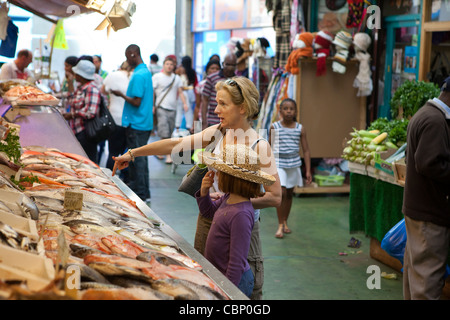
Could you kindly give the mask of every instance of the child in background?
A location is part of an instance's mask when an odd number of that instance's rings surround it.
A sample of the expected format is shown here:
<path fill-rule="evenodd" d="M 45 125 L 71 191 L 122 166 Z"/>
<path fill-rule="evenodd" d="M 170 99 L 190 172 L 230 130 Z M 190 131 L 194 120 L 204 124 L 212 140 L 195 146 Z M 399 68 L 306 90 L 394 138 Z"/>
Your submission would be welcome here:
<path fill-rule="evenodd" d="M 304 127 L 296 121 L 297 111 L 297 106 L 295 101 L 289 98 L 283 100 L 280 106 L 280 114 L 281 120 L 272 124 L 270 131 L 269 139 L 275 154 L 278 171 L 282 188 L 282 201 L 281 206 L 277 207 L 277 212 L 279 224 L 278 229 L 275 235 L 276 238 L 283 238 L 284 233 L 292 233 L 288 227 L 287 222 L 292 205 L 293 191 L 296 186 L 303 186 L 303 182 L 301 170 L 302 160 L 300 156 L 300 144 L 303 151 L 304 160 L 306 175 L 306 184 L 312 183 L 310 150 L 308 145 L 306 131 Z"/>
<path fill-rule="evenodd" d="M 196 196 L 200 212 L 205 217 L 213 219 L 206 243 L 205 257 L 249 298 L 253 291 L 254 277 L 247 260 L 254 220 L 254 209 L 249 199 L 265 195 L 260 184 L 270 185 L 275 182 L 275 178 L 261 171 L 257 153 L 245 145 L 233 144 L 227 144 L 223 150 L 221 157 L 208 152 L 200 152 L 199 161 L 218 171 L 208 171 L 202 181 L 202 185 Z M 218 174 L 218 188 L 225 194 L 213 202 L 209 193 L 214 181 L 214 174 Z"/>

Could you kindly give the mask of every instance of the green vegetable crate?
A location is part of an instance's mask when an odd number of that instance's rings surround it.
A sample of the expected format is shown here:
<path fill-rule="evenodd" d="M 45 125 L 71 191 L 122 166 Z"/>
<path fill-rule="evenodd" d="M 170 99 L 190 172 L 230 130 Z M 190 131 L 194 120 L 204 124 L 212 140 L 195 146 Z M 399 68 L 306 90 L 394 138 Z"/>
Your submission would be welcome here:
<path fill-rule="evenodd" d="M 331 175 L 327 176 L 321 175 L 316 175 L 314 176 L 316 183 L 320 186 L 342 186 L 344 182 L 345 178 L 345 177 L 338 175 Z"/>

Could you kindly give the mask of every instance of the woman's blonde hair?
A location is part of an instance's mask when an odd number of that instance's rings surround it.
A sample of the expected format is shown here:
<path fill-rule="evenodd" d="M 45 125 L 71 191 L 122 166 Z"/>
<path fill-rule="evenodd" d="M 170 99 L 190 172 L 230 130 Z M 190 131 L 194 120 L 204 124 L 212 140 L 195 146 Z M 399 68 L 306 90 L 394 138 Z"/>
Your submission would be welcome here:
<path fill-rule="evenodd" d="M 238 105 L 243 105 L 245 109 L 247 118 L 250 121 L 256 119 L 259 113 L 259 103 L 260 95 L 256 87 L 252 81 L 245 77 L 234 77 L 229 79 L 218 82 L 215 87 L 216 91 L 222 90 L 226 90 L 230 94 L 233 104 Z"/>

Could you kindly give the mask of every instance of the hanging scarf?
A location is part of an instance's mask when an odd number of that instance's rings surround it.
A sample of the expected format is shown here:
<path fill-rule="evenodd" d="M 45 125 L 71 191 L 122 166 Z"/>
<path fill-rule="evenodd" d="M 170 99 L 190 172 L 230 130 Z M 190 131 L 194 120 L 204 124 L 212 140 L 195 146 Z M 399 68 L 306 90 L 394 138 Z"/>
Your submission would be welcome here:
<path fill-rule="evenodd" d="M 317 61 L 316 76 L 322 76 L 326 74 L 326 68 L 327 58 L 330 54 L 330 50 L 328 49 L 320 48 L 316 50 L 317 56 L 318 57 Z"/>
<path fill-rule="evenodd" d="M 362 0 L 347 0 L 349 9 L 348 14 L 346 25 L 347 28 L 359 28 L 361 25 L 363 20 L 364 12 L 364 1 Z"/>

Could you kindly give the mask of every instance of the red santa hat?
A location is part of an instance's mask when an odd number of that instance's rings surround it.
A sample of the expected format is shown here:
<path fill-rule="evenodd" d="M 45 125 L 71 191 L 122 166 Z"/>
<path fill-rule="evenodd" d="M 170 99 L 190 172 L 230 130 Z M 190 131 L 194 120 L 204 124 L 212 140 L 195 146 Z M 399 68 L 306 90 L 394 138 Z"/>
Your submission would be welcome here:
<path fill-rule="evenodd" d="M 325 31 L 323 30 L 318 32 L 313 42 L 321 46 L 322 48 L 329 49 L 329 48 L 331 44 L 334 39 L 334 35 L 327 31 Z"/>

